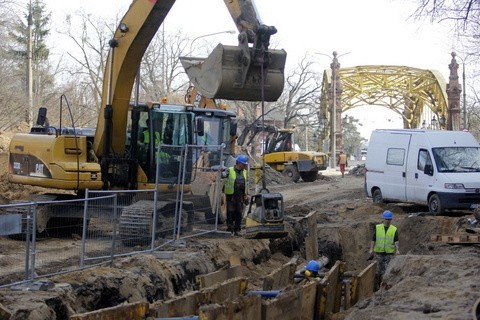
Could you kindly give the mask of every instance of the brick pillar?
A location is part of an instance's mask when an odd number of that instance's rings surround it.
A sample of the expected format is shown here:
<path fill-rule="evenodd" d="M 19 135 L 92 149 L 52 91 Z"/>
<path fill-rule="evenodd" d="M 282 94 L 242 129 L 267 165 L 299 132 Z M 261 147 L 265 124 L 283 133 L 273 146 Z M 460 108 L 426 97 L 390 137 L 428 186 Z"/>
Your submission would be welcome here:
<path fill-rule="evenodd" d="M 330 103 L 330 113 L 331 121 L 330 125 L 331 129 L 330 134 L 330 142 L 331 166 L 334 167 L 336 166 L 336 162 L 338 151 L 343 148 L 341 115 L 342 111 L 341 100 L 341 95 L 343 91 L 343 87 L 339 77 L 339 73 L 340 65 L 337 58 L 338 54 L 335 50 L 333 53 L 333 60 L 330 65 L 332 72 L 332 77 L 331 82 L 332 84 L 329 89 Z M 334 125 L 331 123 L 334 122 Z"/>
<path fill-rule="evenodd" d="M 460 96 L 462 91 L 462 87 L 459 81 L 458 70 L 459 66 L 455 58 L 456 54 L 455 52 L 451 52 L 452 59 L 449 65 L 450 72 L 449 79 L 449 83 L 447 83 L 446 89 L 448 100 L 447 125 L 446 126 L 447 130 L 453 130 L 457 131 L 460 130 L 461 111 L 460 104 Z"/>

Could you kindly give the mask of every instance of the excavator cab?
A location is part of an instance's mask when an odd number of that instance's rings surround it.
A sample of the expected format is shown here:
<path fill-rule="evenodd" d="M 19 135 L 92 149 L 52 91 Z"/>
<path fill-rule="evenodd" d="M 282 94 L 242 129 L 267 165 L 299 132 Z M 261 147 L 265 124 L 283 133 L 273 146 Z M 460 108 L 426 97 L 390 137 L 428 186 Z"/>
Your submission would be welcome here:
<path fill-rule="evenodd" d="M 252 196 L 249 207 L 246 219 L 246 228 L 245 237 L 250 239 L 279 238 L 285 237 L 287 233 L 284 229 L 284 213 L 283 196 L 279 193 L 271 193 L 267 192 L 258 194 Z"/>

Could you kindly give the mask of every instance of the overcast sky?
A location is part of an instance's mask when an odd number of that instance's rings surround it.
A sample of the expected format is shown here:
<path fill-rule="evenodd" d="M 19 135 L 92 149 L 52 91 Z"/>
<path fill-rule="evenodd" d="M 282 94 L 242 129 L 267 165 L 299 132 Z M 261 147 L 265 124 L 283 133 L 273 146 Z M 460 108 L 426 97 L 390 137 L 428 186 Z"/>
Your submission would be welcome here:
<path fill-rule="evenodd" d="M 453 44 L 449 29 L 445 26 L 427 21 L 415 21 L 410 18 L 416 7 L 416 0 L 298 0 L 293 2 L 284 0 L 258 0 L 255 2 L 263 24 L 276 26 L 278 33 L 271 38 L 271 43 L 277 48 L 284 48 L 287 52 L 287 69 L 293 69 L 300 58 L 306 54 L 312 55 L 316 52 L 331 55 L 334 50 L 343 55 L 339 60 L 343 68 L 360 65 L 403 65 L 417 68 L 438 70 L 448 80 L 449 68 Z M 169 14 L 164 25 L 166 31 L 174 33 L 178 30 L 191 39 L 203 35 L 226 30 L 237 30 L 222 0 L 177 0 Z M 132 0 L 84 0 L 80 1 L 44 0 L 55 24 L 61 24 L 66 14 L 71 14 L 80 9 L 98 16 L 110 17 L 123 16 Z M 201 41 L 211 41 L 213 45 L 219 42 L 236 45 L 236 34 L 225 34 L 220 36 L 202 38 Z M 329 67 L 330 61 L 327 56 L 315 55 L 319 71 Z M 375 126 L 374 120 L 360 117 L 363 112 L 353 115 L 366 125 Z M 369 131 L 361 135 L 370 135 Z"/>

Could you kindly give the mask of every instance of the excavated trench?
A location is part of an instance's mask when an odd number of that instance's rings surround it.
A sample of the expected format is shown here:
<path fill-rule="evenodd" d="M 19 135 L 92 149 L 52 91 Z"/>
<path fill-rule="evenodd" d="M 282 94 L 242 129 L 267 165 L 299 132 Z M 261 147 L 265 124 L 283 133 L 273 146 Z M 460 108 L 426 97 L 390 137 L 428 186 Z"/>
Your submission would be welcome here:
<path fill-rule="evenodd" d="M 364 315 L 363 319 L 368 319 L 372 313 L 371 309 L 381 306 L 385 312 L 392 312 L 387 306 L 402 304 L 403 313 L 413 312 L 411 318 L 419 318 L 416 310 L 434 312 L 439 316 L 446 307 L 442 305 L 444 288 L 437 289 L 440 302 L 435 302 L 436 295 L 430 292 L 426 294 L 430 307 L 421 304 L 423 292 L 416 282 L 428 288 L 442 287 L 434 281 L 439 279 L 454 287 L 458 278 L 455 274 L 456 269 L 462 269 L 461 278 L 468 283 L 468 287 L 460 286 L 458 292 L 469 292 L 473 304 L 480 296 L 474 293 L 478 276 L 477 264 L 479 247 L 466 247 L 454 248 L 448 244 L 431 242 L 432 235 L 453 233 L 458 229 L 461 221 L 467 219 L 462 215 L 443 217 L 434 217 L 418 213 L 423 209 L 415 206 L 387 205 L 376 205 L 364 199 L 361 187 L 347 192 L 340 192 L 333 188 L 327 190 L 328 195 L 337 192 L 335 199 L 322 199 L 320 195 L 309 194 L 316 202 L 287 206 L 285 214 L 286 227 L 289 233 L 286 238 L 267 240 L 254 240 L 222 234 L 187 239 L 185 246 L 164 248 L 165 252 L 138 255 L 115 260 L 111 266 L 101 266 L 56 276 L 49 279 L 42 291 L 0 289 L 0 305 L 12 313 L 11 319 L 67 319 L 72 315 L 139 301 L 153 302 L 173 299 L 198 289 L 197 276 L 228 268 L 239 263 L 250 290 L 261 290 L 264 278 L 272 271 L 296 258 L 298 270 L 305 266 L 305 240 L 307 233 L 306 216 L 314 210 L 317 214 L 317 235 L 319 254 L 329 259 L 328 269 L 340 260 L 345 262 L 346 271 L 359 272 L 367 266 L 368 249 L 374 225 L 379 222 L 379 213 L 386 209 L 392 210 L 396 215 L 394 223 L 399 229 L 401 257 L 392 262 L 392 271 L 386 275 L 391 285 L 391 302 L 388 293 L 376 293 L 373 297 L 353 308 L 356 316 Z M 420 297 L 413 302 L 407 297 L 414 292 Z M 451 310 L 461 308 L 463 304 L 457 303 Z M 427 274 L 429 283 L 422 280 Z M 411 312 L 408 304 L 415 304 Z M 456 290 L 450 296 L 460 295 Z M 460 315 L 457 319 L 468 319 Z"/>
<path fill-rule="evenodd" d="M 287 218 L 286 227 L 290 234 L 285 238 L 268 240 L 253 240 L 221 234 L 188 240 L 186 246 L 182 248 L 174 247 L 165 249 L 170 253 L 143 254 L 115 260 L 112 266 L 101 266 L 56 276 L 42 282 L 45 290 L 33 291 L 27 289 L 9 291 L 8 296 L 15 301 L 15 311 L 11 319 L 68 319 L 69 315 L 108 308 L 127 302 L 147 301 L 151 303 L 162 300 L 168 300 L 197 289 L 196 276 L 209 273 L 231 267 L 232 261 L 240 261 L 244 274 L 248 280 L 250 290 L 261 290 L 262 280 L 270 272 L 288 262 L 295 257 L 299 257 L 299 268 L 303 268 L 305 255 L 304 241 L 306 234 L 306 227 L 302 221 L 298 222 L 296 218 Z M 330 265 L 342 257 L 342 249 L 340 244 L 330 240 L 319 242 L 320 251 L 330 259 Z M 288 215 L 295 217 L 303 215 L 303 211 Z M 8 309 L 8 302 L 1 301 Z M 2 289 L 4 296 L 7 289 Z"/>

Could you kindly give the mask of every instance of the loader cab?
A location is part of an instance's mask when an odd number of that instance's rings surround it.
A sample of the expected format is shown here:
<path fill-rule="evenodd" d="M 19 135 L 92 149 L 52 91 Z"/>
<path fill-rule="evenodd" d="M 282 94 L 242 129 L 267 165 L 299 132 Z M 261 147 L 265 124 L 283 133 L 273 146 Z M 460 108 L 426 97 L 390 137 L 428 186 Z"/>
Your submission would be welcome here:
<path fill-rule="evenodd" d="M 196 130 L 195 136 L 196 140 L 195 144 L 201 146 L 215 146 L 224 144 L 223 153 L 224 159 L 235 154 L 234 143 L 237 132 L 236 116 L 234 112 L 226 110 L 202 108 L 194 108 L 193 110 L 197 122 L 202 124 L 201 130 Z M 218 164 L 221 161 L 218 154 L 210 153 L 209 157 L 210 162 Z M 201 156 L 197 153 L 194 157 L 194 161 Z"/>

